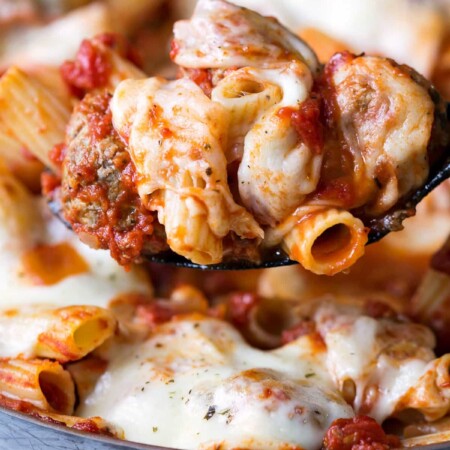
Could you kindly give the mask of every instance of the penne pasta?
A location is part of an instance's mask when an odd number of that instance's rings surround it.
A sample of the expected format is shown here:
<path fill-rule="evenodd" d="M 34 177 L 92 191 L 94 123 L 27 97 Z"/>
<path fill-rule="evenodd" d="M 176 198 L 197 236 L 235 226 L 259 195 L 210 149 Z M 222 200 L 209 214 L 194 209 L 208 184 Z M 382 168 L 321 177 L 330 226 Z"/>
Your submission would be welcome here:
<path fill-rule="evenodd" d="M 17 67 L 11 67 L 0 80 L 0 132 L 12 137 L 34 155 L 47 166 L 57 171 L 57 168 L 48 156 L 49 151 L 56 145 L 64 141 L 65 129 L 70 116 L 70 108 L 58 97 L 36 80 Z"/>
<path fill-rule="evenodd" d="M 59 363 L 46 360 L 45 360 L 0 359 L 0 395 L 13 399 L 18 399 L 31 404 L 43 411 L 64 414 L 72 414 L 75 402 L 75 393 L 73 381 L 70 375 Z"/>
<path fill-rule="evenodd" d="M 0 314 L 0 358 L 15 357 L 36 358 L 34 357 L 51 358 L 61 362 L 65 362 L 80 359 L 99 346 L 114 334 L 116 322 L 112 313 L 105 309 L 93 306 L 71 306 L 57 309 L 46 309 L 42 307 L 31 307 L 19 309 L 3 310 Z"/>
<path fill-rule="evenodd" d="M 350 212 L 334 209 L 327 209 L 298 218 L 298 222 L 284 237 L 282 245 L 290 258 L 301 263 L 307 269 L 317 274 L 333 275 L 349 267 L 364 254 L 364 247 L 368 239 L 368 232 L 361 220 L 357 219 Z"/>

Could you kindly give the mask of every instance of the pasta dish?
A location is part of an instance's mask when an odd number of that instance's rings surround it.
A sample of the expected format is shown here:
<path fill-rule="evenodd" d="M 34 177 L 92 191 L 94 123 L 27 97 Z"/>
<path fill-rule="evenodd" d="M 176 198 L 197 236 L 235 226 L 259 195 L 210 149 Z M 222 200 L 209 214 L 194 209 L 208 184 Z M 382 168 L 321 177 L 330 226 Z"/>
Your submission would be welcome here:
<path fill-rule="evenodd" d="M 163 53 L 145 31 L 155 25 L 160 39 L 171 25 L 166 1 L 101 2 L 59 2 L 59 8 L 38 10 L 30 1 L 0 3 L 0 404 L 52 424 L 140 443 L 181 449 L 330 450 L 384 450 L 450 441 L 450 220 L 450 185 L 447 180 L 417 206 L 417 216 L 406 221 L 403 229 L 366 248 L 369 233 L 383 227 L 399 231 L 404 219 L 415 214 L 408 200 L 427 180 L 430 172 L 449 157 L 450 131 L 446 101 L 450 99 L 450 77 L 441 63 L 450 53 L 450 33 L 442 22 L 439 64 L 425 75 L 376 51 L 365 54 L 313 28 L 287 29 L 278 20 L 226 0 L 199 0 L 189 19 L 177 1 L 169 2 L 174 20 L 169 66 L 154 66 Z M 204 266 L 231 259 L 256 261 L 273 250 L 281 249 L 302 265 L 255 271 L 231 272 L 197 271 L 147 263 L 144 256 L 171 251 Z M 60 49 L 48 50 L 48 39 L 65 35 Z"/>
<path fill-rule="evenodd" d="M 60 188 L 55 177 L 46 180 L 44 191 L 61 209 L 61 214 L 83 241 L 94 248 L 109 248 L 121 265 L 142 260 L 142 256 L 170 249 L 198 264 L 210 265 L 228 258 L 258 260 L 262 252 L 280 245 L 291 258 L 316 273 L 333 275 L 351 266 L 363 254 L 369 229 L 377 229 L 386 212 L 394 210 L 389 229 L 399 229 L 403 218 L 413 213 L 400 205 L 426 181 L 431 166 L 442 160 L 449 139 L 445 106 L 432 85 L 410 68 L 381 57 L 337 53 L 322 69 L 310 47 L 275 21 L 225 2 L 199 2 L 192 20 L 175 24 L 171 56 L 182 72 L 177 80 L 169 81 L 160 77 L 147 78 L 128 58 L 126 45 L 105 35 L 83 43 L 75 60 L 62 64 L 62 77 L 82 100 L 71 115 L 65 139 L 51 152 L 49 163 L 61 179 Z M 42 101 L 40 105 L 50 117 L 58 118 L 47 132 L 51 142 L 63 131 L 71 111 L 60 102 Z M 16 83 L 28 88 L 28 96 L 39 92 L 39 87 L 12 67 L 3 78 L 3 89 L 7 94 Z"/>

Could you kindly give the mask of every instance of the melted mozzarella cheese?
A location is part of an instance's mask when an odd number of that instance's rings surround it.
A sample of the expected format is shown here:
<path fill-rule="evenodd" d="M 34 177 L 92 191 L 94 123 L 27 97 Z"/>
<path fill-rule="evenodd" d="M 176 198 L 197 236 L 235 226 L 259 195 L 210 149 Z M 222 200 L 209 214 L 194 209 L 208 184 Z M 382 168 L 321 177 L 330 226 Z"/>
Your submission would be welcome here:
<path fill-rule="evenodd" d="M 12 357 L 13 358 L 22 355 L 28 358 L 33 355 L 36 342 L 36 336 L 51 326 L 51 316 L 47 315 L 37 317 L 26 313 L 32 311 L 26 307 L 21 309 L 18 315 L 19 319 L 14 327 L 8 326 L 8 313 L 0 313 L 0 354 L 2 358 Z M 45 311 L 45 307 L 40 306 L 33 308 L 33 312 Z"/>
<path fill-rule="evenodd" d="M 319 448 L 324 434 L 334 419 L 353 416 L 352 410 L 333 387 L 323 364 L 323 349 L 315 347 L 308 337 L 303 337 L 284 347 L 270 352 L 257 350 L 247 345 L 236 331 L 226 322 L 198 317 L 188 317 L 182 320 L 165 324 L 146 342 L 133 346 L 119 345 L 113 353 L 108 369 L 99 380 L 94 391 L 76 412 L 83 417 L 100 416 L 124 429 L 126 438 L 133 441 L 185 449 L 194 448 L 234 448 L 277 449 L 286 447 L 310 449 Z"/>
<path fill-rule="evenodd" d="M 434 339 L 430 330 L 418 324 L 397 322 L 389 319 L 375 319 L 364 315 L 359 308 L 338 307 L 336 304 L 326 303 L 318 307 L 315 316 L 316 325 L 327 346 L 326 365 L 334 382 L 339 389 L 344 389 L 345 381 L 352 381 L 355 386 L 355 396 L 353 403 L 355 411 L 368 414 L 381 423 L 395 411 L 399 404 L 401 407 L 402 398 L 411 387 L 417 385 L 419 380 L 425 373 L 429 364 L 435 357 L 433 351 Z"/>
<path fill-rule="evenodd" d="M 42 304 L 58 306 L 83 305 L 93 305 L 105 307 L 112 299 L 127 293 L 139 293 L 152 295 L 152 288 L 145 274 L 140 269 L 134 268 L 128 273 L 114 261 L 107 251 L 91 249 L 79 241 L 75 234 L 68 230 L 57 219 L 50 217 L 45 204 L 36 200 L 31 203 L 28 223 L 34 223 L 27 240 L 17 235 L 17 245 L 13 245 L 12 232 L 7 223 L 0 224 L 0 308 L 4 308 L 34 304 Z M 23 271 L 21 259 L 24 251 L 36 245 L 55 244 L 63 242 L 69 243 L 85 261 L 88 267 L 86 272 L 66 277 L 56 284 L 50 285 L 40 285 L 27 278 Z M 25 249 L 22 244 L 26 244 Z"/>
<path fill-rule="evenodd" d="M 274 62 L 297 60 L 305 62 L 312 72 L 316 72 L 319 66 L 317 57 L 308 45 L 297 36 L 290 32 L 274 19 L 263 17 L 253 11 L 241 8 L 222 0 L 199 0 L 191 20 L 177 22 L 174 27 L 175 46 L 177 50 L 174 55 L 174 62 L 182 67 L 199 68 L 221 68 L 250 66 L 255 67 L 261 67 Z"/>

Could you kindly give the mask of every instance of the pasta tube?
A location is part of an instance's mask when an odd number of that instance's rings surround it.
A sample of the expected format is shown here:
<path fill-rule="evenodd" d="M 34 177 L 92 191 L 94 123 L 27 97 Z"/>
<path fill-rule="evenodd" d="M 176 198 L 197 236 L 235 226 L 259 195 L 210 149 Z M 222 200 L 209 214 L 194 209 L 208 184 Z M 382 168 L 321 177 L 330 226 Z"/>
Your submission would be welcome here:
<path fill-rule="evenodd" d="M 17 310 L 8 310 L 0 313 L 0 357 L 21 357 L 32 358 L 36 357 L 51 358 L 63 362 L 80 359 L 102 344 L 106 339 L 112 336 L 115 330 L 116 322 L 111 312 L 102 308 L 91 306 L 71 306 L 63 308 L 49 310 L 30 307 Z"/>
<path fill-rule="evenodd" d="M 347 211 L 332 209 L 328 209 L 302 217 L 296 225 L 285 236 L 282 242 L 282 246 L 291 259 L 298 261 L 307 269 L 317 274 L 333 275 L 344 270 L 349 267 L 364 254 L 364 247 L 368 238 L 368 231 L 362 222 Z"/>
<path fill-rule="evenodd" d="M 231 231 L 240 237 L 249 239 L 262 238 L 263 232 L 251 215 L 234 201 L 227 182 L 226 160 L 223 151 L 228 118 L 226 110 L 219 104 L 210 100 L 196 84 L 186 79 L 169 82 L 159 78 L 135 81 L 127 80 L 120 84 L 114 94 L 111 104 L 114 125 L 121 137 L 129 141 L 129 150 L 139 175 L 138 192 L 147 208 L 158 211 L 159 222 L 164 224 L 168 243 L 172 250 L 199 264 L 213 264 L 222 261 L 222 239 Z"/>
<path fill-rule="evenodd" d="M 44 168 L 44 165 L 30 153 L 26 151 L 22 145 L 14 138 L 6 134 L 0 123 L 0 158 L 2 158 L 9 169 L 15 176 L 34 192 L 38 192 L 40 189 L 40 175 Z"/>
<path fill-rule="evenodd" d="M 70 108 L 58 97 L 51 92 L 38 81 L 16 67 L 11 67 L 0 80 L 0 132 L 16 140 L 46 165 L 56 171 L 57 169 L 49 158 L 48 153 L 53 146 L 64 141 L 65 135 L 65 128 L 70 118 Z"/>
<path fill-rule="evenodd" d="M 306 195 L 314 191 L 318 183 L 322 161 L 318 104 L 309 98 L 313 80 L 310 72 L 305 64 L 293 61 L 289 63 L 266 69 L 248 69 L 249 73 L 262 83 L 269 83 L 277 87 L 282 96 L 281 100 L 261 114 L 245 137 L 242 160 L 238 172 L 238 185 L 243 204 L 257 218 L 258 222 L 273 227 L 294 211 L 302 202 Z M 310 103 L 316 112 L 316 123 L 309 123 L 309 132 L 318 138 L 313 140 L 301 135 L 295 122 L 302 122 L 303 108 Z"/>
<path fill-rule="evenodd" d="M 20 181 L 17 180 L 0 159 L 0 221 L 2 225 L 0 229 L 0 245 L 3 253 L 7 252 L 11 252 L 16 255 L 30 248 L 36 241 L 36 237 L 44 235 L 44 230 L 42 226 L 42 219 L 39 212 L 36 207 L 33 197 Z"/>
<path fill-rule="evenodd" d="M 441 418 L 447 414 L 450 408 L 450 353 L 430 362 L 425 369 L 424 373 L 419 379 L 416 384 L 409 389 L 400 400 L 397 407 L 398 410 L 409 408 L 419 410 L 428 421 L 433 421 Z"/>
<path fill-rule="evenodd" d="M 9 360 L 0 360 L 0 394 L 6 397 L 18 399 L 31 404 L 44 411 L 54 412 L 64 414 L 72 414 L 75 402 L 75 393 L 74 384 L 70 375 L 59 363 L 46 360 L 31 360 L 27 361 L 19 359 L 11 359 Z"/>
<path fill-rule="evenodd" d="M 228 142 L 226 153 L 228 163 L 233 161 L 242 159 L 242 155 L 245 137 L 249 130 L 260 115 L 269 108 L 280 101 L 282 97 L 282 92 L 279 86 L 269 81 L 264 80 L 257 76 L 251 68 L 244 68 L 233 72 L 218 83 L 211 93 L 212 100 L 221 104 L 226 108 L 229 113 Z"/>

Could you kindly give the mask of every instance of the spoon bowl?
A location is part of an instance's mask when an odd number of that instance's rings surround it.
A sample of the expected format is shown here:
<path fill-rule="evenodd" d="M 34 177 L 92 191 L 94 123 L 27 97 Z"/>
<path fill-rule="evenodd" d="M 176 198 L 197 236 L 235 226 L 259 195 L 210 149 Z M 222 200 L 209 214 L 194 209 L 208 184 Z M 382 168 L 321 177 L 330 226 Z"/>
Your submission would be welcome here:
<path fill-rule="evenodd" d="M 365 220 L 365 225 L 371 229 L 369 236 L 367 245 L 377 242 L 392 231 L 397 231 L 401 229 L 399 225 L 405 219 L 414 215 L 415 207 L 419 202 L 441 183 L 450 177 L 450 156 L 448 156 L 444 164 L 440 167 L 430 171 L 430 174 L 425 184 L 419 189 L 401 201 L 401 207 L 395 207 L 382 216 L 375 219 Z M 276 248 L 265 253 L 261 261 L 254 261 L 233 259 L 227 260 L 218 264 L 208 265 L 203 265 L 197 264 L 171 251 L 167 251 L 156 254 L 143 254 L 144 259 L 149 262 L 202 270 L 240 270 L 261 269 L 292 265 L 298 262 L 291 260 L 283 250 Z M 50 210 L 69 228 L 71 228 L 70 224 L 64 220 L 60 205 L 57 201 L 49 201 Z"/>
<path fill-rule="evenodd" d="M 401 209 L 397 209 L 389 211 L 383 216 L 366 224 L 371 228 L 368 239 L 367 245 L 377 242 L 391 232 L 398 231 L 398 223 L 413 215 L 417 204 L 441 183 L 450 177 L 450 158 L 449 156 L 441 169 L 431 174 L 423 187 L 413 193 L 404 203 Z M 276 249 L 267 254 L 263 261 L 257 262 L 242 260 L 232 260 L 212 265 L 202 265 L 196 264 L 171 251 L 161 253 L 154 255 L 144 255 L 145 259 L 150 262 L 173 265 L 173 266 L 180 267 L 204 270 L 240 270 L 261 269 L 292 265 L 299 263 L 290 259 L 285 252 L 280 249 Z"/>

